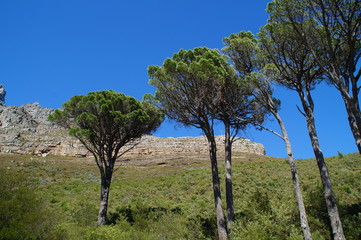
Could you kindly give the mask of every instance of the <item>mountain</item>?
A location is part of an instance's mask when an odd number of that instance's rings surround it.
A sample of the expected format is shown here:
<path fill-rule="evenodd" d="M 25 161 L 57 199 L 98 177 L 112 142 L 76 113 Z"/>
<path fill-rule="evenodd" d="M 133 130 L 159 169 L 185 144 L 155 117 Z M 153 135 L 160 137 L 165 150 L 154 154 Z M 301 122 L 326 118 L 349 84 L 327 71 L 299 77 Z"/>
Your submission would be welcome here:
<path fill-rule="evenodd" d="M 10 106 L 0 105 L 0 152 L 26 154 L 41 155 L 45 156 L 49 154 L 55 155 L 72 156 L 89 156 L 91 155 L 76 138 L 72 137 L 67 134 L 67 130 L 49 121 L 48 116 L 52 113 L 54 109 L 41 107 L 38 102 L 31 104 L 26 104 L 19 106 Z M 193 137 L 163 138 L 147 135 L 138 141 L 136 147 L 125 154 L 128 155 L 156 155 L 193 152 L 191 153 L 203 153 L 208 151 L 208 146 L 205 136 Z M 247 139 L 239 138 L 233 145 L 233 152 L 244 152 L 265 155 L 265 149 L 262 144 L 253 142 Z M 216 136 L 216 140 L 218 144 L 220 152 L 224 151 L 223 144 L 223 136 Z"/>

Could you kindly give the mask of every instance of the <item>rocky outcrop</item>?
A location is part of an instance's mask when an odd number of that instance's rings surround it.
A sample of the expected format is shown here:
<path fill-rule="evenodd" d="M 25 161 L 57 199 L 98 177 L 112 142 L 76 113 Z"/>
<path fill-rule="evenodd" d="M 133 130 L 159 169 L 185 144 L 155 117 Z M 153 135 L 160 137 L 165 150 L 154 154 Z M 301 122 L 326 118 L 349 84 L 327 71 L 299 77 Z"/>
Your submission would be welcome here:
<path fill-rule="evenodd" d="M 38 127 L 39 125 L 43 125 L 47 128 L 55 126 L 54 124 L 48 121 L 48 117 L 54 110 L 50 108 L 45 108 L 40 106 L 39 103 L 35 103 L 31 104 L 26 104 L 19 106 L 4 106 L 0 107 L 0 128 L 16 128 L 21 129 L 31 127 Z"/>
<path fill-rule="evenodd" d="M 48 154 L 70 156 L 87 156 L 91 155 L 76 138 L 67 135 L 67 130 L 47 120 L 49 115 L 54 109 L 41 107 L 37 102 L 33 104 L 27 104 L 20 106 L 0 106 L 0 152 L 41 155 L 45 156 Z M 137 145 L 124 155 L 152 155 L 184 153 L 206 153 L 208 150 L 207 142 L 205 137 L 189 137 L 167 138 L 161 138 L 153 136 L 146 136 L 134 143 Z M 265 155 L 265 149 L 262 144 L 256 143 L 246 139 L 238 139 L 233 145 L 233 152 L 244 152 L 253 153 L 261 155 Z M 216 139 L 218 146 L 220 152 L 224 151 L 223 146 L 223 136 L 217 136 Z M 132 145 L 124 147 L 124 151 L 132 146 Z"/>
<path fill-rule="evenodd" d="M 1 83 L 0 86 L 0 106 L 5 106 L 5 98 L 6 92 L 4 87 Z"/>
<path fill-rule="evenodd" d="M 179 137 L 175 138 L 171 137 L 167 138 L 161 138 L 147 135 L 143 137 L 139 141 L 139 143 L 133 151 L 129 151 L 126 155 L 142 154 L 140 155 L 163 154 L 190 153 L 208 153 L 208 143 L 206 137 L 202 136 L 198 137 Z M 234 152 L 242 152 L 253 153 L 261 155 L 265 155 L 265 149 L 263 145 L 259 143 L 251 142 L 250 140 L 243 138 L 239 138 L 233 143 L 232 148 Z M 216 140 L 218 148 L 217 152 L 224 152 L 224 136 L 216 136 Z"/>
<path fill-rule="evenodd" d="M 62 155 L 69 155 L 74 156 L 80 154 L 85 154 L 86 151 L 82 149 L 82 145 L 75 139 L 67 135 L 67 131 L 66 130 L 47 120 L 48 116 L 53 110 L 53 109 L 41 107 L 37 102 L 33 104 L 26 104 L 18 107 L 16 106 L 0 106 L 0 152 L 41 155 L 51 154 Z"/>

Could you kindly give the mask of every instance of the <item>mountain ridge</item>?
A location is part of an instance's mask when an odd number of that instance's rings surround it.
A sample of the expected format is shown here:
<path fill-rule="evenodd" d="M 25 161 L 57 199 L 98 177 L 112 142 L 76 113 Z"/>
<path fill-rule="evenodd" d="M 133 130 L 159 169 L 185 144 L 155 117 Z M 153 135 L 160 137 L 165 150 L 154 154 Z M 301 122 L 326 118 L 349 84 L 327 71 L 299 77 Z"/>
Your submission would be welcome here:
<path fill-rule="evenodd" d="M 49 154 L 65 156 L 91 156 L 91 153 L 83 147 L 79 140 L 67 134 L 67 130 L 49 121 L 48 117 L 55 109 L 42 107 L 39 103 L 32 103 L 19 106 L 10 106 L 0 105 L 0 152 L 11 153 L 41 155 L 45 156 Z M 181 153 L 191 152 L 196 153 L 203 153 L 208 151 L 208 145 L 205 136 L 193 137 L 173 137 L 163 138 L 147 135 L 136 141 L 137 146 L 130 150 L 124 155 L 153 155 Z M 233 145 L 233 152 L 240 152 L 252 153 L 260 155 L 265 155 L 266 151 L 262 144 L 253 142 L 247 139 L 239 138 Z M 223 142 L 225 137 L 216 135 L 216 140 L 218 147 L 218 151 L 224 152 Z M 125 149 L 130 148 L 131 144 L 123 148 Z"/>

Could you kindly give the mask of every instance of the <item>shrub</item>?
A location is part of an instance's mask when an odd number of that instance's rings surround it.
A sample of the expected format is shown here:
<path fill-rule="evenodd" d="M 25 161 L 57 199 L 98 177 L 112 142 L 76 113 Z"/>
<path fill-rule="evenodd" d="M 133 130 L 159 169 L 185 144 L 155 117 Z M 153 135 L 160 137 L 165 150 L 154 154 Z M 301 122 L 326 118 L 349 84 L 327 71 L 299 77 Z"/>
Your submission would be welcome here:
<path fill-rule="evenodd" d="M 0 178 L 0 239 L 45 239 L 56 238 L 52 236 L 56 221 L 56 214 L 52 214 L 48 211 L 46 203 L 39 192 L 31 186 L 31 182 L 29 177 L 27 177 L 20 172 L 11 172 L 8 170 L 0 169 L 1 173 Z"/>

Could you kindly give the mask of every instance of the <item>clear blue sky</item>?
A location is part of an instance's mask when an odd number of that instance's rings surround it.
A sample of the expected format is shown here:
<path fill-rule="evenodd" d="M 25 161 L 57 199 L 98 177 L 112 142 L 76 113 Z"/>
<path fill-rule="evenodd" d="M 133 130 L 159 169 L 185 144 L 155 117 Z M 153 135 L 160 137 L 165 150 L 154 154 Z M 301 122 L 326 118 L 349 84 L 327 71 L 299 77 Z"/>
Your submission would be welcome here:
<path fill-rule="evenodd" d="M 0 84 L 4 84 L 7 91 L 6 105 L 19 105 L 27 103 L 39 102 L 43 107 L 58 108 L 73 95 L 85 94 L 91 91 L 112 89 L 140 99 L 146 93 L 154 93 L 154 89 L 148 85 L 147 65 L 161 65 L 165 59 L 181 49 L 191 49 L 201 46 L 213 48 L 222 48 L 222 38 L 242 30 L 247 30 L 257 33 L 260 27 L 266 23 L 267 15 L 265 11 L 268 0 L 247 1 L 233 0 L 197 0 L 169 1 L 164 0 L 152 1 L 137 0 L 129 1 L 56 0 L 52 1 L 46 0 L 1 0 L 0 5 Z M 333 88 L 326 86 L 319 86 L 315 92 L 316 120 L 321 146 L 326 156 L 337 155 L 337 150 L 345 154 L 357 151 L 347 123 L 346 115 L 340 95 Z M 276 88 L 276 94 L 282 101 L 281 113 L 289 132 L 296 158 L 308 158 L 313 156 L 304 118 L 296 109 L 299 100 L 294 92 L 281 88 Z M 251 128 L 241 135 L 254 141 L 264 143 L 269 156 L 285 157 L 284 144 L 280 139 L 264 131 L 260 132 Z M 200 136 L 201 130 L 182 127 L 173 122 L 166 121 L 155 134 L 162 137 L 177 136 Z M 269 120 L 266 126 L 278 130 L 276 122 Z M 217 126 L 217 134 L 223 134 L 222 126 Z"/>

